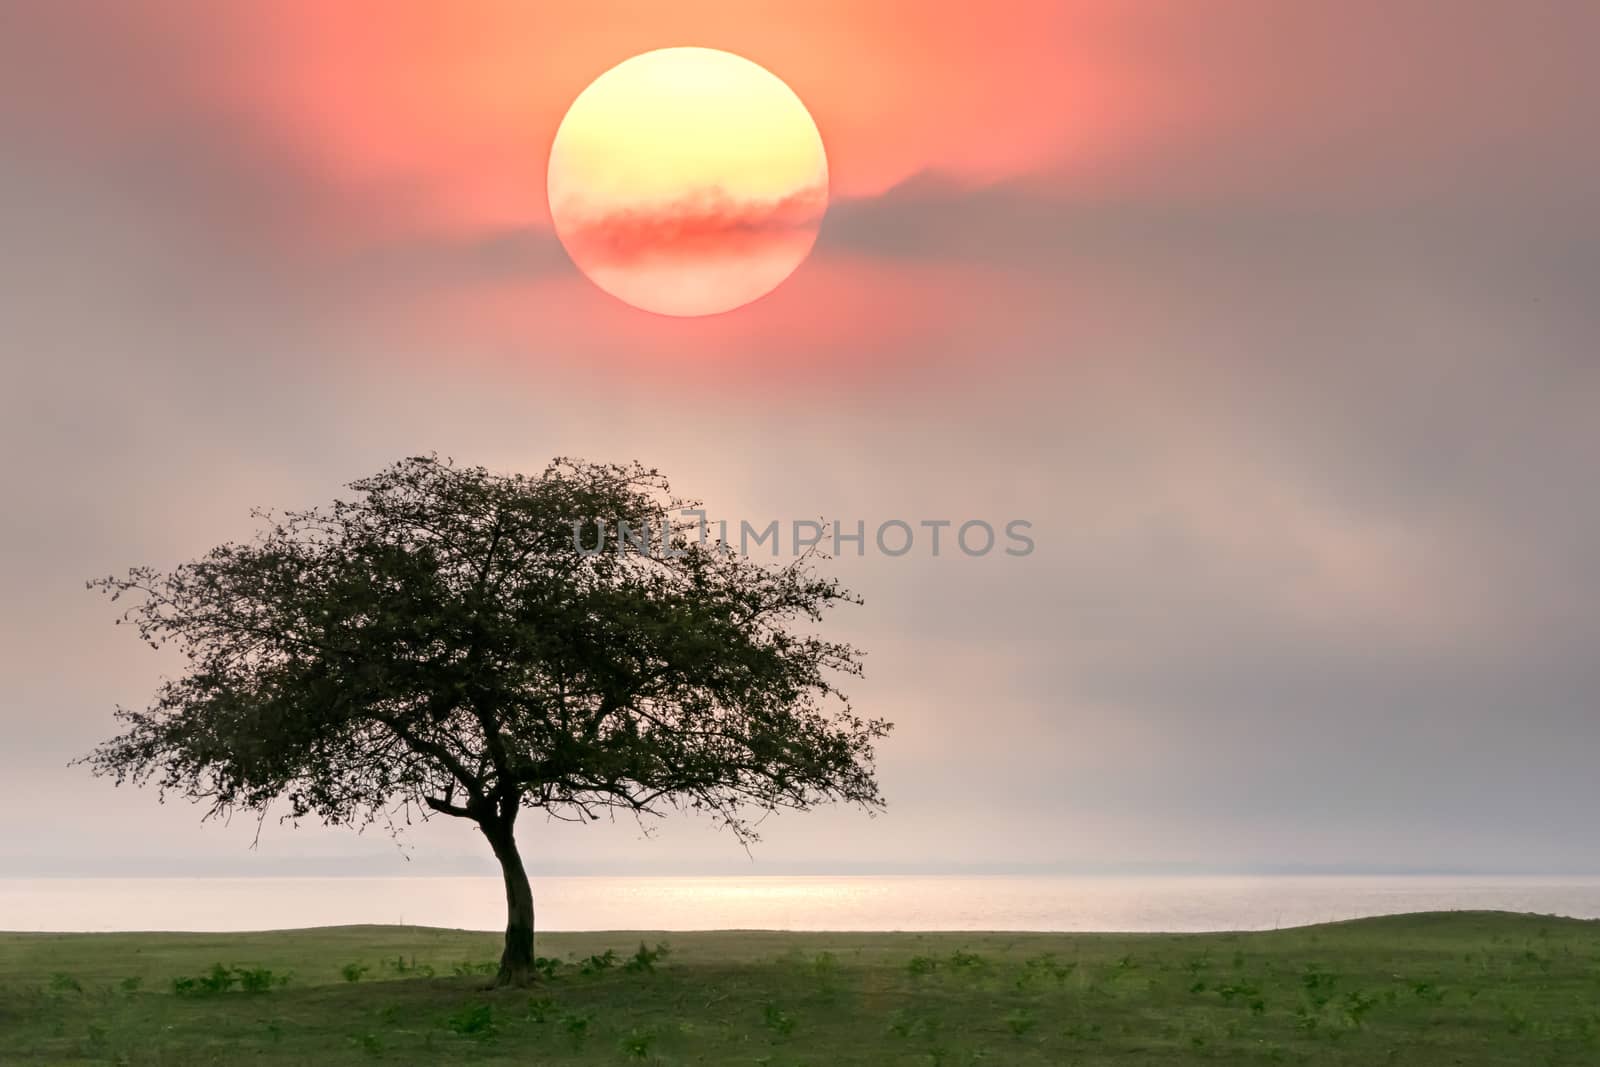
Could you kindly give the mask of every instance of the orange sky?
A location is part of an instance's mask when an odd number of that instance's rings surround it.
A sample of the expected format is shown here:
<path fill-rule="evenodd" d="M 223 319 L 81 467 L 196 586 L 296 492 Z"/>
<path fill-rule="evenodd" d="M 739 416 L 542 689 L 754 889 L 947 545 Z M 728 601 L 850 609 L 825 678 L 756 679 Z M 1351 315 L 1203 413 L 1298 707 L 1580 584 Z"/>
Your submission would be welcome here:
<path fill-rule="evenodd" d="M 216 92 L 350 188 L 390 185 L 421 201 L 410 206 L 444 222 L 486 225 L 547 220 L 542 190 L 545 159 L 558 122 L 573 99 L 596 75 L 633 54 L 681 43 L 731 50 L 768 68 L 793 87 L 814 115 L 828 147 L 835 196 L 874 194 L 921 170 L 935 168 L 977 180 L 993 180 L 1109 151 L 1126 137 L 1148 88 L 1119 61 L 1112 19 L 1086 17 L 1089 6 L 1027 5 L 1027 17 L 993 18 L 971 4 L 921 4 L 911 19 L 904 4 L 877 2 L 786 4 L 713 3 L 535 5 L 481 0 L 467 3 L 258 4 L 229 13 L 237 49 Z"/>
<path fill-rule="evenodd" d="M 341 224 L 317 226 L 314 238 L 335 244 L 417 232 L 480 230 L 549 223 L 543 191 L 548 150 L 565 108 L 594 77 L 630 55 L 688 43 L 733 51 L 773 71 L 798 93 L 822 129 L 835 198 L 868 197 L 925 170 L 980 184 L 1046 174 L 1057 188 L 1215 195 L 1217 190 L 1325 182 L 1389 160 L 1382 181 L 1404 180 L 1400 161 L 1444 156 L 1463 140 L 1501 160 L 1516 158 L 1520 144 L 1497 141 L 1495 130 L 1535 131 L 1566 92 L 1536 19 L 1499 17 L 1491 30 L 1454 35 L 1431 4 L 1281 5 L 1265 0 L 1222 0 L 1206 6 L 1094 0 L 987 5 L 883 0 L 534 4 L 503 0 L 407 0 L 214 5 L 155 0 L 138 10 L 95 8 L 95 33 L 108 65 L 126 61 L 139 43 L 156 42 L 140 95 L 157 123 L 176 108 L 204 106 L 258 144 L 275 146 L 314 176 Z M 1543 70 L 1535 101 L 1498 91 L 1489 73 L 1514 67 Z M 1426 80 L 1417 78 L 1412 40 L 1436 41 Z M 96 121 L 140 101 L 95 99 Z M 79 82 L 63 81 L 64 94 L 93 92 Z"/>
<path fill-rule="evenodd" d="M 666 356 L 807 343 L 824 360 L 847 342 L 903 360 L 970 320 L 1003 330 L 1061 306 L 1036 268 L 1080 256 L 1080 292 L 1116 271 L 1109 261 L 1157 233 L 1179 243 L 1228 233 L 1242 211 L 1261 213 L 1249 240 L 1301 221 L 1455 209 L 1441 172 L 1470 177 L 1474 186 L 1534 189 L 1581 169 L 1583 148 L 1561 125 L 1580 63 L 1553 63 L 1538 20 L 1497 13 L 1443 26 L 1429 2 L 1280 5 L 1272 0 L 1220 0 L 1209 6 L 1096 0 L 982 5 L 877 1 L 527 4 L 503 0 L 198 5 L 184 0 L 151 0 L 141 8 L 61 5 L 32 16 L 45 28 L 0 111 L 45 94 L 65 116 L 47 136 L 88 137 L 90 159 L 186 157 L 199 169 L 181 198 L 194 227 L 314 292 L 311 299 L 376 335 L 438 329 L 441 341 L 491 330 L 535 364 L 596 343 L 646 367 Z M 563 113 L 592 78 L 632 55 L 681 43 L 726 49 L 760 63 L 794 88 L 817 122 L 827 149 L 832 205 L 816 249 L 790 280 L 724 325 L 635 330 L 626 312 L 580 280 L 550 236 L 545 187 L 549 149 Z M 45 61 L 52 36 L 105 75 L 89 82 Z M 1414 59 L 1421 41 L 1433 48 L 1423 77 Z"/>

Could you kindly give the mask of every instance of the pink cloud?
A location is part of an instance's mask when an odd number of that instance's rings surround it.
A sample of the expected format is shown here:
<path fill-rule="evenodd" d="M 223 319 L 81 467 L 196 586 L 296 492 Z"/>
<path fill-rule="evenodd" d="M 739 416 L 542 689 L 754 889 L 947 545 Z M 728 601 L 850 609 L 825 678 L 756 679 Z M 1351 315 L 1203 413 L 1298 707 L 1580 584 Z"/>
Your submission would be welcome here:
<path fill-rule="evenodd" d="M 736 200 L 719 188 L 711 188 L 665 205 L 586 215 L 582 204 L 567 209 L 580 220 L 575 227 L 556 226 L 563 241 L 579 261 L 618 265 L 653 256 L 694 257 L 748 253 L 770 245 L 774 240 L 811 236 L 819 224 L 828 204 L 826 187 L 819 185 L 805 188 L 776 201 Z"/>

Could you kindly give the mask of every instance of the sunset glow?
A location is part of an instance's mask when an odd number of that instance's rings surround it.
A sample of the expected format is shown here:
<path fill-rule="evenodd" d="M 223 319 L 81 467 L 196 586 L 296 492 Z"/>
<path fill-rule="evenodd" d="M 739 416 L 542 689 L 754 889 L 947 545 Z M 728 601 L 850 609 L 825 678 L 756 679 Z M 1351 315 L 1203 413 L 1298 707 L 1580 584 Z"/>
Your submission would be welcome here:
<path fill-rule="evenodd" d="M 766 294 L 791 274 L 810 250 L 827 203 L 827 162 L 821 138 L 802 102 L 781 80 L 757 65 L 730 53 L 700 48 L 670 48 L 634 57 L 598 77 L 574 102 L 558 130 L 550 156 L 548 186 L 552 219 L 560 240 L 579 268 L 603 290 L 640 309 L 676 316 L 699 316 L 731 310 Z"/>

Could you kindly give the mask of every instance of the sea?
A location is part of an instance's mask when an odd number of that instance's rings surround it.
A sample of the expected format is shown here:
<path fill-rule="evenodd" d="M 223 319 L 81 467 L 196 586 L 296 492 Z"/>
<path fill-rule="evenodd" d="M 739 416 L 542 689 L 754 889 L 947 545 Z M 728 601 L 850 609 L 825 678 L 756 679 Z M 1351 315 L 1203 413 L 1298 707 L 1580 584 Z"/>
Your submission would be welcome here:
<path fill-rule="evenodd" d="M 1445 910 L 1497 910 L 1600 919 L 1600 878 L 1431 875 L 1405 876 L 1039 876 L 817 875 L 733 877 L 534 877 L 536 923 L 544 931 L 755 929 L 810 931 L 1054 931 L 1181 932 L 1263 930 L 1389 914 Z M 504 894 L 498 877 L 45 878 L 0 880 L 0 931 L 244 931 L 360 924 L 403 924 L 490 931 L 504 926 Z"/>

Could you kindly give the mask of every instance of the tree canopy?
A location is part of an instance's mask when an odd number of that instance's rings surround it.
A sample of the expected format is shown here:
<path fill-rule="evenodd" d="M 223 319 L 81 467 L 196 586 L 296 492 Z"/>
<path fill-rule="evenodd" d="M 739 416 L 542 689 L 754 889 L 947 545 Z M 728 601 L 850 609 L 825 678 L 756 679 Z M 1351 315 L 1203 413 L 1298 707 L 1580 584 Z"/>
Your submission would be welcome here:
<path fill-rule="evenodd" d="M 526 981 L 532 956 L 532 905 L 511 827 L 524 806 L 580 822 L 622 812 L 644 817 L 677 808 L 702 810 L 743 838 L 753 837 L 754 815 L 836 801 L 881 808 L 872 751 L 890 724 L 854 714 L 836 681 L 860 673 L 860 651 L 814 632 L 828 607 L 857 600 L 803 557 L 782 565 L 760 565 L 717 544 L 659 474 L 641 466 L 555 460 L 538 476 L 506 475 L 416 456 L 351 485 L 354 497 L 308 511 L 256 512 L 265 526 L 252 542 L 225 544 L 168 572 L 143 567 L 89 584 L 130 603 L 122 615 L 150 645 L 177 645 L 187 664 L 142 710 L 118 709 L 124 731 L 85 758 L 95 772 L 208 804 L 211 814 L 285 806 L 283 816 L 359 825 L 399 813 L 466 817 L 483 830 L 506 872 L 509 916 L 501 981 Z"/>

